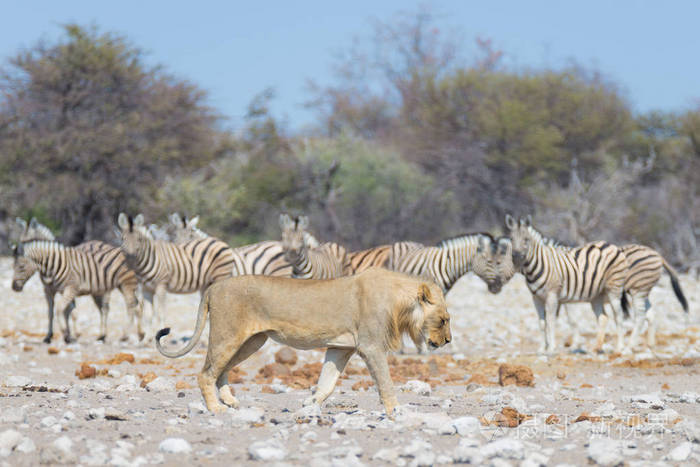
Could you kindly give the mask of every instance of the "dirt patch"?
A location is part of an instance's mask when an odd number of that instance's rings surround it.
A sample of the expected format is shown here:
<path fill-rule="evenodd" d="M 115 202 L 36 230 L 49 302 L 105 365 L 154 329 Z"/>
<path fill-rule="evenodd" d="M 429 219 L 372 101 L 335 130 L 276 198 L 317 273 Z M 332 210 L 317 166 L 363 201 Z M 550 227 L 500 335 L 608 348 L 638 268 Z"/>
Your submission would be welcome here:
<path fill-rule="evenodd" d="M 534 386 L 534 376 L 531 368 L 523 365 L 517 365 L 503 364 L 498 368 L 499 384 L 502 386 L 516 384 L 514 385 L 527 387 Z"/>
<path fill-rule="evenodd" d="M 490 422 L 491 425 L 495 425 L 501 427 L 508 427 L 513 428 L 519 426 L 523 422 L 527 420 L 532 419 L 532 416 L 520 413 L 515 409 L 511 407 L 503 407 L 500 413 L 496 414 Z"/>
<path fill-rule="evenodd" d="M 140 385 L 141 388 L 145 388 L 149 383 L 157 378 L 157 375 L 153 372 L 149 372 L 142 376 L 142 379 Z"/>
<path fill-rule="evenodd" d="M 75 374 L 80 380 L 84 379 L 93 378 L 97 376 L 97 372 L 96 368 L 86 363 L 82 363 L 80 369 L 76 370 Z"/>

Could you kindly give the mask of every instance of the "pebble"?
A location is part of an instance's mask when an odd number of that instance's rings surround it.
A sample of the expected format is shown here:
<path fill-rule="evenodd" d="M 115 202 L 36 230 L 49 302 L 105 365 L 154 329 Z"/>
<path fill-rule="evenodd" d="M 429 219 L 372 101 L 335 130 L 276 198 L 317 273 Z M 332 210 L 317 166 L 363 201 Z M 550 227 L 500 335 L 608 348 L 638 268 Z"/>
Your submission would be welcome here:
<path fill-rule="evenodd" d="M 669 460 L 677 462 L 685 461 L 691 455 L 693 448 L 693 444 L 687 441 L 682 443 L 669 452 L 668 457 Z"/>
<path fill-rule="evenodd" d="M 413 393 L 425 396 L 429 396 L 432 390 L 430 384 L 419 380 L 408 380 L 405 384 L 401 386 L 401 390 L 408 392 L 413 392 Z"/>
<path fill-rule="evenodd" d="M 623 457 L 620 451 L 620 446 L 619 442 L 608 438 L 597 438 L 590 440 L 587 450 L 587 455 L 590 460 L 602 466 L 617 466 L 623 462 Z"/>
<path fill-rule="evenodd" d="M 665 405 L 661 398 L 659 394 L 640 394 L 627 397 L 622 397 L 623 401 L 631 402 L 635 408 L 640 408 L 663 409 Z"/>
<path fill-rule="evenodd" d="M 58 438 L 51 444 L 41 449 L 39 455 L 41 464 L 72 464 L 77 462 L 77 457 L 73 449 L 73 443 L 71 439 L 66 436 L 63 436 Z"/>
<path fill-rule="evenodd" d="M 523 444 L 520 440 L 508 438 L 501 438 L 482 446 L 481 453 L 488 458 L 501 457 L 519 460 L 524 458 L 524 451 L 525 449 Z"/>
<path fill-rule="evenodd" d="M 146 390 L 152 392 L 175 392 L 175 383 L 174 379 L 167 377 L 158 377 L 146 385 Z"/>
<path fill-rule="evenodd" d="M 56 424 L 57 422 L 57 418 L 52 416 L 43 417 L 40 423 L 42 427 L 47 428 L 52 426 Z"/>
<path fill-rule="evenodd" d="M 372 456 L 372 460 L 379 461 L 383 461 L 389 463 L 395 463 L 399 458 L 399 451 L 395 448 L 383 448 L 378 451 Z"/>
<path fill-rule="evenodd" d="M 15 430 L 10 429 L 0 433 L 0 457 L 5 457 L 10 454 L 12 450 L 13 450 L 19 445 L 23 438 L 22 434 Z"/>
<path fill-rule="evenodd" d="M 0 423 L 26 423 L 26 413 L 24 407 L 7 407 L 0 411 Z"/>
<path fill-rule="evenodd" d="M 167 438 L 159 444 L 159 451 L 166 453 L 187 453 L 191 452 L 192 448 L 189 442 L 182 438 Z"/>
<path fill-rule="evenodd" d="M 453 451 L 452 456 L 455 463 L 463 463 L 475 465 L 479 465 L 483 463 L 484 457 L 479 448 L 479 443 L 473 439 L 465 438 L 466 439 L 461 439 L 456 449 Z"/>
<path fill-rule="evenodd" d="M 249 459 L 263 461 L 280 461 L 285 459 L 287 455 L 287 452 L 283 444 L 277 439 L 272 438 L 267 440 L 254 442 L 248 448 Z"/>
<path fill-rule="evenodd" d="M 27 386 L 31 384 L 31 378 L 24 376 L 14 375 L 8 377 L 3 384 L 9 387 L 22 387 Z"/>
<path fill-rule="evenodd" d="M 461 417 L 453 420 L 452 423 L 456 431 L 459 435 L 464 437 L 469 436 L 473 436 L 477 435 L 481 433 L 481 424 L 479 420 L 475 417 L 469 416 Z"/>
<path fill-rule="evenodd" d="M 244 408 L 236 410 L 232 415 L 231 420 L 233 424 L 237 424 L 260 423 L 264 419 L 265 411 L 261 408 L 251 407 L 249 408 Z"/>

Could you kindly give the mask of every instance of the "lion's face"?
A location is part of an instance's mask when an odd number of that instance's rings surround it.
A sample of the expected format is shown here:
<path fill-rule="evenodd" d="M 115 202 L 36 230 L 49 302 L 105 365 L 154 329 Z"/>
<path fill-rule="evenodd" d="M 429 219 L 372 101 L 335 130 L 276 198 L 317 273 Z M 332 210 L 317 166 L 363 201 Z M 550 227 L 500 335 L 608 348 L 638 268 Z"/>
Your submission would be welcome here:
<path fill-rule="evenodd" d="M 424 284 L 429 293 L 426 293 L 424 288 L 419 295 L 419 303 L 423 310 L 424 321 L 423 321 L 422 332 L 426 340 L 427 345 L 434 349 L 450 343 L 452 339 L 450 325 L 450 316 L 447 309 L 443 293 L 437 285 L 433 284 Z"/>

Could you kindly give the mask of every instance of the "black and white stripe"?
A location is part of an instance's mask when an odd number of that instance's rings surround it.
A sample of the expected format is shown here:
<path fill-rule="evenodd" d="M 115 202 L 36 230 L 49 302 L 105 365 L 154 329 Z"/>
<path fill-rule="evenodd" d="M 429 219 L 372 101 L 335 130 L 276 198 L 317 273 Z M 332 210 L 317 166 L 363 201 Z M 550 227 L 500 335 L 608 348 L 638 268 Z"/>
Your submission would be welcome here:
<path fill-rule="evenodd" d="M 294 219 L 284 213 L 280 217 L 280 225 L 282 229 L 282 246 L 285 258 L 292 267 L 292 277 L 303 279 L 330 279 L 343 276 L 351 270 L 345 248 L 336 243 L 326 243 L 314 248 L 309 247 L 305 234 L 309 219 L 303 215 Z"/>

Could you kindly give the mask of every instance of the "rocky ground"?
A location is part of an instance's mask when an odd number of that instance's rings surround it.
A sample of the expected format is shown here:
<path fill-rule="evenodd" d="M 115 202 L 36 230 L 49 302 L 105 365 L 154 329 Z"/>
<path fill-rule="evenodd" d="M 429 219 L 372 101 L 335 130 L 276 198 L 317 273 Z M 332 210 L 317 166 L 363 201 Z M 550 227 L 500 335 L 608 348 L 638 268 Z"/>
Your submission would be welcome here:
<path fill-rule="evenodd" d="M 470 276 L 462 280 L 448 296 L 454 340 L 449 346 L 427 355 L 397 355 L 391 358 L 392 373 L 402 407 L 395 421 L 386 419 L 363 362 L 355 356 L 334 394 L 322 408 L 301 408 L 316 381 L 322 358 L 321 351 L 290 352 L 271 342 L 230 376 L 242 408 L 216 417 L 206 412 L 195 380 L 205 353 L 204 343 L 189 355 L 173 361 L 163 357 L 150 345 L 118 341 L 127 320 L 120 294 L 113 295 L 108 343 L 97 343 L 98 314 L 90 299 L 80 298 L 77 309 L 79 341 L 68 346 L 57 339 L 48 345 L 41 342 L 47 324 L 41 283 L 34 277 L 21 294 L 10 291 L 11 260 L 0 258 L 0 465 L 70 464 L 95 465 L 181 464 L 215 465 L 275 463 L 318 465 L 421 465 L 461 463 L 507 465 L 553 465 L 593 463 L 604 465 L 675 465 L 700 463 L 700 316 L 700 290 L 697 279 L 685 276 L 681 280 L 692 311 L 686 319 L 665 278 L 651 297 L 661 317 L 658 348 L 627 357 L 608 354 L 573 353 L 565 346 L 558 356 L 546 358 L 535 355 L 541 338 L 529 293 L 518 276 L 498 296 L 490 295 L 482 282 Z M 173 345 L 182 345 L 194 326 L 198 296 L 170 296 L 166 323 L 172 327 Z M 587 342 L 592 341 L 593 317 L 589 307 L 577 307 L 572 315 L 582 325 Z M 570 330 L 562 318 L 558 335 L 564 341 Z"/>

